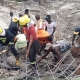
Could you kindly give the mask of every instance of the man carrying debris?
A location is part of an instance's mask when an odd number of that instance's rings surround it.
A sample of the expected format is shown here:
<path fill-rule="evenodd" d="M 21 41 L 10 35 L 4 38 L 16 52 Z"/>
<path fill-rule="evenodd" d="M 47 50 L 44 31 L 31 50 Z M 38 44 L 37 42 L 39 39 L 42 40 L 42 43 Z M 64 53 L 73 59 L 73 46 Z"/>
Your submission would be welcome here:
<path fill-rule="evenodd" d="M 30 18 L 27 16 L 24 17 L 26 18 L 22 17 L 21 17 L 19 21 L 20 25 L 22 25 L 26 28 L 25 29 L 27 36 L 27 41 L 28 39 L 27 46 L 26 57 L 29 56 L 30 62 L 33 67 L 35 67 L 36 59 L 36 54 L 38 51 L 37 52 L 38 48 L 38 44 L 37 35 L 35 29 L 35 28 L 32 24 L 31 26 Z"/>
<path fill-rule="evenodd" d="M 18 29 L 17 25 L 19 20 L 18 17 L 14 17 L 13 16 L 12 21 L 9 26 L 8 30 L 15 36 L 16 36 L 17 32 L 18 31 L 22 31 Z"/>
<path fill-rule="evenodd" d="M 4 46 L 8 45 L 8 49 L 6 51 L 10 50 L 11 48 L 11 50 L 15 56 L 16 60 L 16 65 L 19 65 L 19 57 L 17 52 L 14 47 L 14 38 L 15 36 L 7 29 L 5 29 L 5 30 L 0 27 L 0 44 Z"/>
<path fill-rule="evenodd" d="M 50 52 L 52 51 L 54 55 L 56 63 L 57 61 L 58 63 L 61 59 L 61 54 L 69 50 L 70 48 L 70 43 L 69 42 L 65 40 L 60 40 L 62 41 L 57 41 L 56 43 L 50 44 L 52 43 L 47 43 L 45 48 L 46 52 L 45 55 L 43 55 L 38 62 L 38 64 L 41 60 L 42 59 L 44 59 L 49 53 Z M 52 41 L 52 37 L 50 35 L 47 39 L 49 39 L 47 40 L 51 42 Z"/>
<path fill-rule="evenodd" d="M 45 25 L 46 29 L 45 30 L 49 33 L 52 38 L 53 38 L 54 33 L 56 29 L 56 23 L 55 22 L 51 20 L 51 16 L 49 15 L 47 15 L 45 21 L 46 19 Z M 53 40 L 52 39 L 52 41 L 53 41 Z"/>
<path fill-rule="evenodd" d="M 76 57 L 80 56 L 80 28 L 78 27 L 76 28 L 75 29 L 72 41 L 72 46 L 74 47 L 71 48 L 71 52 L 74 57 Z M 76 41 L 74 42 L 76 35 L 78 37 Z"/>

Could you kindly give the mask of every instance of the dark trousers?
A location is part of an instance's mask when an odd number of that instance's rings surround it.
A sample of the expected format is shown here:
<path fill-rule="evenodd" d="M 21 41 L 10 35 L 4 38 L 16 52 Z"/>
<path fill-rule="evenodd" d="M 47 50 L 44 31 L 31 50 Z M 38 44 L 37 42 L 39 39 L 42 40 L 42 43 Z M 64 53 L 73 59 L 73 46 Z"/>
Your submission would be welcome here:
<path fill-rule="evenodd" d="M 15 56 L 15 57 L 19 55 L 17 51 L 13 46 L 11 49 L 11 50 Z"/>
<path fill-rule="evenodd" d="M 30 48 L 29 55 L 30 62 L 35 62 L 36 60 L 36 55 L 38 52 L 38 40 L 37 40 L 33 42 Z M 29 43 L 28 41 L 27 44 L 27 48 L 28 50 Z"/>

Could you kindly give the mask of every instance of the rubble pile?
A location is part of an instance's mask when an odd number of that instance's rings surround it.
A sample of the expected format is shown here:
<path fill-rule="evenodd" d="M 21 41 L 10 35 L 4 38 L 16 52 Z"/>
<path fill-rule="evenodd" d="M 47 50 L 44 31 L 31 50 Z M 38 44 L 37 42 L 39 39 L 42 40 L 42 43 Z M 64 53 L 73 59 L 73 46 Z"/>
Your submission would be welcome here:
<path fill-rule="evenodd" d="M 32 20 L 36 23 L 35 16 L 35 14 L 39 13 L 40 14 L 42 19 L 45 19 L 45 16 L 48 14 L 50 14 L 53 21 L 54 19 L 55 23 L 56 21 L 57 27 L 55 35 L 60 35 L 60 39 L 69 39 L 70 41 L 72 40 L 72 36 L 75 28 L 78 27 L 80 27 L 80 5 L 76 0 L 74 4 L 73 0 L 72 3 L 70 0 L 68 1 L 69 0 L 61 1 L 55 0 L 55 3 L 53 0 L 52 2 L 48 4 L 48 1 L 47 3 L 45 2 L 41 4 L 43 5 L 39 5 L 38 2 L 33 1 L 35 0 L 31 0 L 29 1 L 23 2 L 19 2 L 11 1 L 7 3 L 7 6 L 1 6 L 0 4 L 0 23 L 2 27 L 8 28 L 9 25 L 11 21 L 10 12 L 11 10 L 14 14 L 14 15 L 18 16 L 20 12 L 21 13 L 24 14 L 24 11 L 27 7 L 30 11 L 30 15 Z M 10 66 L 8 66 L 6 70 L 5 68 L 4 70 L 5 66 L 2 70 L 2 66 L 0 66 L 1 67 L 0 70 L 0 79 L 7 79 L 5 80 L 12 79 L 21 79 L 26 76 L 23 76 L 27 74 L 25 74 L 26 72 L 26 67 L 25 69 L 26 65 L 25 54 L 23 53 L 26 53 L 26 49 L 21 49 L 19 50 L 20 58 L 20 65 L 17 69 L 19 70 L 13 69 L 10 67 L 12 66 L 15 67 L 14 63 L 15 65 L 15 60 L 14 56 L 10 53 L 7 53 L 10 55 L 6 57 L 8 61 L 8 64 L 12 65 Z M 47 66 L 42 62 L 39 66 L 41 69 L 38 71 L 40 71 L 40 77 L 43 79 L 50 78 L 52 77 L 52 73 L 50 71 L 49 67 Z M 70 64 L 70 61 L 72 61 L 70 57 L 71 57 L 70 55 L 65 59 L 65 63 L 60 66 L 61 70 L 57 70 L 59 71 L 55 74 L 56 76 L 60 74 L 60 71 L 66 68 L 65 66 L 68 66 L 65 64 Z M 77 63 L 79 60 L 77 59 L 74 64 L 76 65 L 72 65 L 67 71 L 64 76 L 60 76 L 60 78 L 64 78 L 66 74 L 67 76 L 69 72 L 70 73 L 73 72 L 76 68 Z M 54 58 L 52 54 L 49 54 L 47 59 L 44 60 L 48 62 L 48 63 L 50 62 L 52 63 Z M 53 70 L 54 66 L 53 64 L 49 64 L 49 65 L 51 69 L 51 71 L 55 72 Z M 44 71 L 45 76 L 41 75 Z M 21 69 L 23 69 L 23 70 L 20 74 Z M 5 60 L 4 63 L 6 63 Z M 41 72 L 42 70 L 42 73 Z"/>

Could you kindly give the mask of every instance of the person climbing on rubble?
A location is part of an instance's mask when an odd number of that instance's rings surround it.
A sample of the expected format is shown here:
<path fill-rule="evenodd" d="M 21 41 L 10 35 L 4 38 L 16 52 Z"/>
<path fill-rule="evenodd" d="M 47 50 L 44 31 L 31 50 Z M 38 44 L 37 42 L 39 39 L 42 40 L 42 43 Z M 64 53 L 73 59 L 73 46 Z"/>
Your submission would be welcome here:
<path fill-rule="evenodd" d="M 26 58 L 28 56 L 29 56 L 30 62 L 33 67 L 35 67 L 36 61 L 36 54 L 38 51 L 38 42 L 37 35 L 35 29 L 35 28 L 32 24 L 31 26 L 30 18 L 27 16 L 24 17 L 26 18 L 22 17 L 21 17 L 19 21 L 20 25 L 23 25 L 25 28 L 27 36 L 27 41 L 28 39 L 27 44 Z"/>
<path fill-rule="evenodd" d="M 30 18 L 29 9 L 25 9 L 25 14 L 28 15 L 29 19 Z"/>
<path fill-rule="evenodd" d="M 56 23 L 53 20 L 51 20 L 51 16 L 50 15 L 47 15 L 45 19 L 47 21 L 45 22 L 45 26 L 46 27 L 45 29 L 50 35 L 52 37 L 52 40 L 56 29 Z M 53 41 L 53 40 L 52 41 Z"/>
<path fill-rule="evenodd" d="M 21 30 L 19 30 L 17 26 L 19 21 L 18 17 L 14 17 L 13 16 L 12 21 L 9 26 L 8 30 L 15 36 L 16 36 L 18 30 L 19 31 L 21 32 Z"/>
<path fill-rule="evenodd" d="M 16 59 L 16 65 L 19 65 L 19 55 L 14 46 L 14 38 L 15 36 L 7 29 L 5 29 L 5 30 L 0 27 L 0 44 L 4 46 L 7 46 L 8 44 L 8 49 L 5 51 L 7 51 L 11 50 L 13 53 Z"/>
<path fill-rule="evenodd" d="M 75 57 L 79 57 L 80 55 L 80 28 L 78 27 L 76 28 L 75 29 L 72 41 L 72 45 L 73 47 L 71 49 L 71 54 Z M 77 35 L 77 37 L 76 41 L 74 41 L 76 37 Z"/>
<path fill-rule="evenodd" d="M 42 59 L 43 59 L 50 53 L 48 52 L 52 52 L 54 55 L 55 61 L 58 62 L 60 61 L 62 57 L 61 58 L 61 54 L 69 50 L 70 48 L 70 43 L 69 42 L 65 40 L 57 41 L 56 43 L 52 43 L 52 44 L 49 42 L 52 42 L 52 37 L 50 36 L 46 39 L 48 39 L 49 43 L 47 43 L 45 48 L 45 52 L 46 52 L 40 59 L 38 62 L 38 64 L 41 60 Z"/>

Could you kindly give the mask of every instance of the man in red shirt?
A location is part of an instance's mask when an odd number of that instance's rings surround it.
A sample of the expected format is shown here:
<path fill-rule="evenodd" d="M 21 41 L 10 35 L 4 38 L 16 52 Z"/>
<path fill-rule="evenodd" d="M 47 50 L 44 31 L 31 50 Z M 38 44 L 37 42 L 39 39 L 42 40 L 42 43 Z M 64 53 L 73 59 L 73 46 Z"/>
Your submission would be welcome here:
<path fill-rule="evenodd" d="M 36 54 L 38 51 L 38 44 L 37 35 L 35 29 L 36 28 L 32 25 L 31 24 L 30 20 L 31 19 L 27 18 L 26 22 L 24 18 L 22 18 L 22 22 L 20 19 L 20 25 L 21 23 L 25 25 L 22 25 L 25 27 L 25 31 L 27 35 L 27 41 L 28 39 L 27 45 L 26 58 L 28 55 L 32 66 L 35 67 L 36 59 Z"/>

